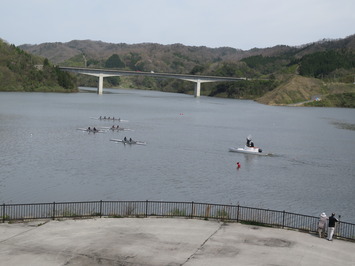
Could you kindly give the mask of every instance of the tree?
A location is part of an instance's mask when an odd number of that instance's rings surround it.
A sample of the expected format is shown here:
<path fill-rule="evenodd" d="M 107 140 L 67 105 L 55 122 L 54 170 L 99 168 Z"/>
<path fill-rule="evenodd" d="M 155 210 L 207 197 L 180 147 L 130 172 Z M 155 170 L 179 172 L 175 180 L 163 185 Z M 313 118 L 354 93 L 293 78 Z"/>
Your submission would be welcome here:
<path fill-rule="evenodd" d="M 127 66 L 132 70 L 140 70 L 142 69 L 137 69 L 137 66 L 139 62 L 142 58 L 138 53 L 130 52 L 130 53 L 126 55 L 124 59 L 126 63 L 126 67 Z"/>
<path fill-rule="evenodd" d="M 318 77 L 323 77 L 328 75 L 337 69 L 350 69 L 355 67 L 355 56 L 352 52 L 331 50 L 327 51 L 318 52 L 307 55 L 304 56 L 301 60 L 300 66 L 299 70 L 301 75 L 306 76 Z"/>
<path fill-rule="evenodd" d="M 105 67 L 110 68 L 124 68 L 125 66 L 125 65 L 117 54 L 113 54 L 112 56 L 108 58 L 105 64 Z"/>
<path fill-rule="evenodd" d="M 197 74 L 201 74 L 205 69 L 205 67 L 200 65 L 197 65 L 193 67 L 193 68 L 190 72 L 190 74 L 195 75 Z"/>
<path fill-rule="evenodd" d="M 43 62 L 43 66 L 45 67 L 49 66 L 49 61 L 46 57 Z"/>
<path fill-rule="evenodd" d="M 120 77 L 119 77 L 113 76 L 115 77 L 107 77 L 106 81 L 112 85 L 113 86 L 118 86 L 120 83 L 121 82 Z"/>

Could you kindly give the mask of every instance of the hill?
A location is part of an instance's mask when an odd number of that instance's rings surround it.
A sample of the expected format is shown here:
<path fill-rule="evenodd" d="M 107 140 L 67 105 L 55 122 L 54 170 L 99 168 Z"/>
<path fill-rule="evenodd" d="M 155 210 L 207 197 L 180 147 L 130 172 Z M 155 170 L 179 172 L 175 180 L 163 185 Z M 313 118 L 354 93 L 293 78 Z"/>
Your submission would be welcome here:
<path fill-rule="evenodd" d="M 332 40 L 326 39 L 296 47 L 281 45 L 262 49 L 256 48 L 245 51 L 228 47 L 213 48 L 190 46 L 179 44 L 163 45 L 155 43 L 127 44 L 123 43 L 117 44 L 86 40 L 76 40 L 65 43 L 47 43 L 36 45 L 22 45 L 20 48 L 37 55 L 48 58 L 52 63 L 68 66 L 116 68 L 137 71 L 147 71 L 241 77 L 246 77 L 252 80 L 247 82 L 223 83 L 204 84 L 202 94 L 210 96 L 250 99 L 254 99 L 266 104 L 286 104 L 310 100 L 313 93 L 325 95 L 332 94 L 334 90 L 329 89 L 325 92 L 326 88 L 337 87 L 340 93 L 353 93 L 353 82 L 355 70 L 355 35 L 342 39 Z M 193 93 L 193 87 L 192 83 L 175 80 L 158 80 L 150 78 L 116 78 L 106 78 L 104 86 L 149 89 L 186 93 Z M 76 77 L 80 85 L 97 86 L 97 79 L 80 75 Z"/>
<path fill-rule="evenodd" d="M 158 61 L 162 61 L 162 66 L 169 61 L 169 57 L 184 59 L 187 61 L 202 63 L 206 62 L 222 60 L 235 56 L 239 59 L 243 57 L 239 54 L 243 51 L 232 48 L 224 47 L 220 48 L 216 48 L 185 46 L 181 44 L 163 45 L 155 43 L 128 44 L 122 43 L 116 44 L 99 41 L 83 40 L 74 40 L 66 43 L 47 43 L 36 45 L 21 45 L 20 48 L 34 54 L 40 55 L 47 58 L 52 62 L 56 64 L 61 64 L 69 61 L 75 57 L 80 56 L 81 65 L 85 63 L 85 57 L 89 60 L 87 65 L 95 64 L 95 60 L 100 61 L 109 58 L 111 55 L 116 54 L 120 56 L 126 62 L 136 55 L 139 55 L 139 61 L 143 61 L 147 59 Z M 164 69 L 155 69 L 158 71 L 163 72 Z"/>
<path fill-rule="evenodd" d="M 291 56 L 299 58 L 311 53 L 329 50 L 338 50 L 342 49 L 351 50 L 355 50 L 355 34 L 346 38 L 334 40 L 328 39 L 324 39 L 320 41 L 302 45 L 297 47 L 282 45 L 266 48 L 255 48 L 246 51 L 229 47 L 211 48 L 203 46 L 187 46 L 180 44 L 163 45 L 155 43 L 128 44 L 122 43 L 116 44 L 99 41 L 85 40 L 75 40 L 65 43 L 58 42 L 54 43 L 46 43 L 35 45 L 25 44 L 18 47 L 33 54 L 39 55 L 48 59 L 55 64 L 61 64 L 79 55 L 83 67 L 85 62 L 85 57 L 89 60 L 99 60 L 106 59 L 112 55 L 116 54 L 127 59 L 127 55 L 134 54 L 144 55 L 141 60 L 145 58 L 163 60 L 167 55 L 201 64 L 206 62 L 227 61 L 236 62 L 244 58 L 259 55 L 264 57 Z M 157 69 L 155 70 L 163 72 L 163 70 Z"/>
<path fill-rule="evenodd" d="M 61 71 L 56 67 L 52 66 L 47 59 L 32 55 L 13 45 L 10 45 L 0 39 L 0 91 L 42 91 L 71 92 L 77 90 L 75 80 L 75 78 L 66 73 Z"/>
<path fill-rule="evenodd" d="M 310 78 L 304 77 L 297 75 L 289 75 L 285 77 L 284 76 L 284 80 L 278 87 L 262 96 L 257 99 L 258 102 L 271 105 L 282 105 L 293 104 L 301 102 L 308 100 L 317 95 L 319 96 L 326 94 L 326 90 L 325 85 L 321 80 L 314 78 Z"/>

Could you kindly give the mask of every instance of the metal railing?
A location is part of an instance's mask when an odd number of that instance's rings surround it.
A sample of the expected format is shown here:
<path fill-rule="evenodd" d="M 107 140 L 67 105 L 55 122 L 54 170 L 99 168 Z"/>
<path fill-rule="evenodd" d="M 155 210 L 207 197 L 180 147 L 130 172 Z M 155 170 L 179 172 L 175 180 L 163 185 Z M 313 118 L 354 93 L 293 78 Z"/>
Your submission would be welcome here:
<path fill-rule="evenodd" d="M 150 216 L 181 217 L 209 219 L 215 219 L 253 224 L 266 226 L 295 229 L 307 232 L 316 232 L 319 218 L 317 217 L 281 211 L 249 207 L 237 205 L 230 205 L 190 202 L 139 201 L 91 201 L 89 202 L 61 202 L 45 203 L 23 204 L 2 204 L 0 208 L 0 217 L 3 223 L 7 221 L 23 220 L 42 219 L 76 218 L 95 217 L 146 217 Z M 342 221 L 337 224 L 334 235 L 337 237 L 351 240 L 355 240 L 355 224 L 344 222 Z"/>

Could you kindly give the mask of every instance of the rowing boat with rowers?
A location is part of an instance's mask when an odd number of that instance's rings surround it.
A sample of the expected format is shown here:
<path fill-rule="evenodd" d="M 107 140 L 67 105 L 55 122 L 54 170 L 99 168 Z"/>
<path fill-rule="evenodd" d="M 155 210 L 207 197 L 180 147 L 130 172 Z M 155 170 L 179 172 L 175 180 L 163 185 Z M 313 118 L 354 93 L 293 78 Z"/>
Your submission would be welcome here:
<path fill-rule="evenodd" d="M 77 128 L 77 130 L 83 131 L 91 133 L 103 133 L 108 131 L 100 129 L 92 128 Z"/>
<path fill-rule="evenodd" d="M 110 139 L 110 141 L 113 141 L 117 143 L 130 144 L 145 145 L 146 145 L 146 142 L 132 140 L 130 139 L 131 140 L 119 139 Z"/>
<path fill-rule="evenodd" d="M 114 126 L 110 127 L 101 127 L 102 129 L 114 131 L 131 131 L 131 129 L 121 127 L 117 126 L 116 127 Z"/>
<path fill-rule="evenodd" d="M 99 116 L 101 117 L 96 118 L 98 117 L 89 117 L 92 119 L 104 121 L 111 121 L 124 122 L 128 122 L 128 120 L 124 120 L 120 118 L 110 117 L 103 116 L 105 117 Z"/>

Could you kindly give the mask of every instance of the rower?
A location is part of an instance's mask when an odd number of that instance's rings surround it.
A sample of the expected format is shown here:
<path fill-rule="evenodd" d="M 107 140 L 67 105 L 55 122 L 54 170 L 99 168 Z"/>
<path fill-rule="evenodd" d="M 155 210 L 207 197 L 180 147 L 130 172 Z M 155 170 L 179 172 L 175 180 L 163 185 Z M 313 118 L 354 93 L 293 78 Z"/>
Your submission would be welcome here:
<path fill-rule="evenodd" d="M 130 142 L 134 141 L 130 138 L 129 141 Z"/>
<path fill-rule="evenodd" d="M 91 129 L 89 126 L 87 130 L 90 131 Z"/>
<path fill-rule="evenodd" d="M 95 128 L 94 126 L 93 131 L 97 131 L 96 126 Z"/>
<path fill-rule="evenodd" d="M 128 138 L 124 137 L 124 141 L 127 141 L 127 139 Z"/>

